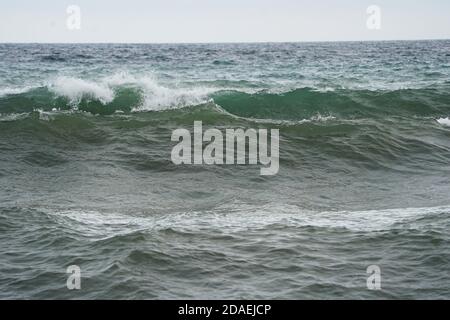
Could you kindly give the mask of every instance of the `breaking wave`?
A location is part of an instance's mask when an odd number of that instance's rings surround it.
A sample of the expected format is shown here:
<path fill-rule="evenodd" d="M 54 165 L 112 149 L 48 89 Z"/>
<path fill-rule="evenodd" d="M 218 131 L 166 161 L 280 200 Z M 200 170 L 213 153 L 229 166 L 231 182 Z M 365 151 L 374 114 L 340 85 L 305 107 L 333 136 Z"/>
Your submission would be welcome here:
<path fill-rule="evenodd" d="M 434 117 L 440 124 L 447 125 L 450 107 L 447 103 L 450 97 L 447 90 L 436 88 L 410 89 L 389 91 L 351 90 L 347 89 L 335 90 L 319 90 L 312 88 L 300 88 L 278 92 L 271 91 L 217 86 L 213 84 L 196 86 L 195 85 L 163 84 L 153 77 L 149 76 L 138 77 L 124 73 L 119 73 L 96 81 L 70 77 L 59 77 L 45 85 L 32 88 L 16 88 L 4 89 L 0 99 L 0 112 L 3 114 L 31 112 L 37 109 L 45 111 L 66 110 L 77 110 L 106 115 L 118 112 L 141 112 L 171 110 L 211 103 L 217 105 L 220 110 L 232 116 L 263 122 L 268 121 L 301 121 L 310 119 L 327 120 L 336 118 L 345 119 L 400 117 Z"/>

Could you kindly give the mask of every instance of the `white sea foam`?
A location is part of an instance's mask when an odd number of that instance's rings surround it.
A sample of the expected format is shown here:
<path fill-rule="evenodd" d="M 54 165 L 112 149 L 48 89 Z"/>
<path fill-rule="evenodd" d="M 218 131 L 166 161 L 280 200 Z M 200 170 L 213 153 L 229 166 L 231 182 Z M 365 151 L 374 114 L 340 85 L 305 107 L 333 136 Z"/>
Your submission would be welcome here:
<path fill-rule="evenodd" d="M 8 95 L 12 95 L 24 93 L 36 87 L 29 86 L 25 86 L 23 87 L 10 87 L 0 88 L 0 97 L 6 96 Z"/>
<path fill-rule="evenodd" d="M 214 104 L 216 110 L 228 116 L 238 119 L 256 123 L 265 124 L 270 124 L 286 126 L 293 126 L 303 124 L 305 123 L 324 122 L 336 120 L 336 117 L 330 115 L 328 116 L 323 116 L 319 114 L 315 115 L 308 119 L 294 120 L 267 119 L 255 118 L 244 117 L 233 114 L 227 111 L 219 105 Z"/>
<path fill-rule="evenodd" d="M 78 231 L 84 235 L 99 238 L 106 238 L 137 231 L 159 230 L 168 228 L 193 231 L 210 228 L 230 232 L 241 232 L 250 230 L 270 228 L 274 225 L 291 228 L 309 227 L 346 229 L 355 232 L 368 232 L 388 230 L 407 227 L 423 229 L 436 223 L 431 220 L 427 222 L 422 219 L 426 217 L 450 213 L 450 206 L 415 208 L 403 208 L 376 210 L 352 211 L 335 211 L 321 212 L 304 210 L 294 205 L 276 204 L 257 206 L 240 203 L 227 203 L 208 212 L 200 211 L 181 212 L 168 215 L 153 214 L 149 215 L 133 215 L 114 212 L 104 212 L 77 210 L 54 211 L 47 208 L 45 212 L 67 227 Z M 208 214 L 208 225 L 201 223 L 205 218 Z"/>
<path fill-rule="evenodd" d="M 98 100 L 104 104 L 110 103 L 115 97 L 116 89 L 122 86 L 130 86 L 140 91 L 142 95 L 142 103 L 132 111 L 157 111 L 167 109 L 171 109 L 204 103 L 209 100 L 208 95 L 218 89 L 203 87 L 182 87 L 172 86 L 172 87 L 161 85 L 156 78 L 150 75 L 142 76 L 135 76 L 125 73 L 115 73 L 115 74 L 101 78 L 97 81 L 87 80 L 70 77 L 59 77 L 54 81 L 48 85 L 49 89 L 59 96 L 63 96 L 69 98 L 73 104 L 79 103 L 81 99 L 85 97 Z"/>
<path fill-rule="evenodd" d="M 132 85 L 137 87 L 142 90 L 143 98 L 141 105 L 132 110 L 136 112 L 143 111 L 156 111 L 184 107 L 204 103 L 209 100 L 208 95 L 218 90 L 214 88 L 202 87 L 193 87 L 165 86 L 160 83 L 157 78 L 151 75 L 139 76 L 135 76 L 125 73 L 118 73 L 106 78 L 102 80 L 110 86 Z"/>
<path fill-rule="evenodd" d="M 255 207 L 240 203 L 228 203 L 216 209 L 215 219 L 211 219 L 210 223 L 216 227 L 225 228 L 238 231 L 251 227 L 254 228 L 266 228 L 271 225 L 275 224 L 290 227 L 303 227 L 308 226 L 326 228 L 344 228 L 353 231 L 360 231 L 364 232 L 388 230 L 405 225 L 416 227 L 419 220 L 427 216 L 450 212 L 450 206 L 418 208 L 400 208 L 377 210 L 351 211 L 327 211 L 321 212 L 305 210 L 294 205 L 278 204 L 272 204 Z M 425 225 L 420 225 L 420 227 L 425 227 Z"/>
<path fill-rule="evenodd" d="M 34 109 L 33 111 L 38 113 L 39 115 L 39 120 L 44 121 L 50 121 L 54 120 L 56 116 L 62 114 L 71 112 L 64 110 L 62 111 L 55 108 L 51 110 L 53 111 L 45 111 L 41 109 Z"/>
<path fill-rule="evenodd" d="M 144 91 L 144 103 L 132 111 L 162 110 L 197 105 L 209 101 L 208 95 L 216 90 L 213 89 L 200 87 L 194 88 L 170 88 L 159 85 L 153 78 L 142 78 L 138 80 Z"/>
<path fill-rule="evenodd" d="M 450 118 L 446 117 L 448 118 L 441 118 L 436 121 L 442 125 L 446 126 L 450 126 Z"/>
<path fill-rule="evenodd" d="M 55 82 L 49 85 L 49 89 L 58 95 L 66 97 L 70 99 L 72 103 L 77 103 L 84 97 L 88 97 L 93 99 L 97 99 L 104 104 L 111 102 L 114 98 L 114 93 L 113 89 L 106 85 L 101 83 L 98 83 L 81 79 L 68 77 L 58 77 Z"/>

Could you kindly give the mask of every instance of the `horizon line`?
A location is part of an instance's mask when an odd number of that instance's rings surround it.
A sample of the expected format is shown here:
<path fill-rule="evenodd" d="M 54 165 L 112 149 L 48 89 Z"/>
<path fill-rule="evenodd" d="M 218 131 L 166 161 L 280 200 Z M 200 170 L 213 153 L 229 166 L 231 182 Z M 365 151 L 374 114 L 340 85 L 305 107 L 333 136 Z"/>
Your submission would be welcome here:
<path fill-rule="evenodd" d="M 202 42 L 107 42 L 109 41 L 101 42 L 35 42 L 31 42 L 26 41 L 22 42 L 6 42 L 0 41 L 0 44 L 194 44 L 192 45 L 201 44 L 252 44 L 291 43 L 331 43 L 354 42 L 401 42 L 424 41 L 449 41 L 450 38 L 420 38 L 416 39 L 393 39 L 363 40 L 313 40 L 305 41 L 301 40 L 295 41 L 244 41 Z"/>

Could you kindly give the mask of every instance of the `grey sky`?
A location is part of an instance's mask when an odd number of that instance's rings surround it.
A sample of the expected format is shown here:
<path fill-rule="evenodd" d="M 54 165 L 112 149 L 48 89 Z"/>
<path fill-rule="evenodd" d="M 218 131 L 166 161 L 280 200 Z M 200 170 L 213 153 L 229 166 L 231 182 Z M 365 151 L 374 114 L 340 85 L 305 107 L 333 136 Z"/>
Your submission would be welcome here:
<path fill-rule="evenodd" d="M 425 39 L 450 39 L 450 0 L 411 1 L 401 0 L 381 0 L 377 1 L 353 0 L 317 0 L 313 1 L 297 0 L 128 0 L 124 1 L 102 0 L 75 0 L 71 1 L 45 0 L 36 1 L 28 0 L 16 0 L 12 1 L 0 0 L 0 42 L 242 42 L 265 41 L 319 41 L 364 40 Z M 68 16 L 66 10 L 69 5 L 77 5 L 81 10 L 81 30 L 68 30 L 66 23 Z M 371 5 L 378 5 L 381 9 L 381 30 L 371 30 L 366 27 L 368 16 L 366 9 Z"/>

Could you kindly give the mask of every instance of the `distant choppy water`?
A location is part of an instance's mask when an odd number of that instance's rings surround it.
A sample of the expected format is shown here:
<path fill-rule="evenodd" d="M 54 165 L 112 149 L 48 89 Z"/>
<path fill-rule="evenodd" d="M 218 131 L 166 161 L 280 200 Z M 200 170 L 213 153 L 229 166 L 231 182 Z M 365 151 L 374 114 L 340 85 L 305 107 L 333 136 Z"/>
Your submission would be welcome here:
<path fill-rule="evenodd" d="M 0 45 L 0 298 L 357 298 L 450 298 L 450 41 L 421 42 L 167 45 Z M 256 166 L 174 166 L 170 159 L 172 130 L 182 127 L 191 128 L 194 120 L 202 120 L 206 128 L 280 128 L 280 170 L 277 176 L 261 177 Z M 66 287 L 66 267 L 75 264 L 82 269 L 82 290 L 69 291 Z M 373 264 L 381 267 L 382 291 L 368 291 L 366 267 Z"/>

